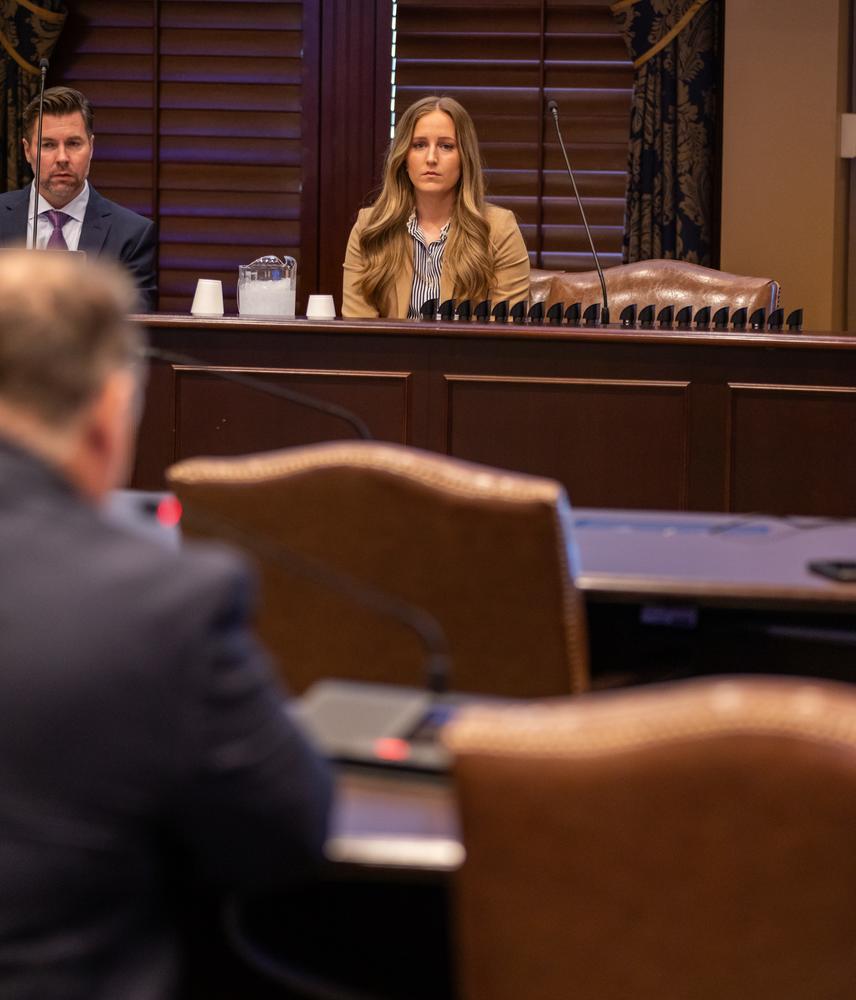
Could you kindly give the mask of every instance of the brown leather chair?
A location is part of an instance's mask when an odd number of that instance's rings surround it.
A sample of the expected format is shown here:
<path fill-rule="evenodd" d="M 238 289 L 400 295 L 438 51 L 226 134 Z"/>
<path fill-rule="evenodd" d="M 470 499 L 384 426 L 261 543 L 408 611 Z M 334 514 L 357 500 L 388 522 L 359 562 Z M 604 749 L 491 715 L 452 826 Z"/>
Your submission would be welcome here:
<path fill-rule="evenodd" d="M 616 266 L 604 270 L 611 320 L 617 322 L 621 310 L 634 302 L 640 310 L 651 303 L 659 310 L 671 304 L 677 310 L 688 305 L 697 310 L 707 305 L 714 311 L 726 305 L 732 310 L 746 307 L 750 316 L 757 308 L 764 308 L 768 314 L 779 305 L 779 284 L 771 279 L 736 275 L 681 261 L 665 260 L 650 260 Z M 583 310 L 593 303 L 602 303 L 602 291 L 597 272 L 593 271 L 558 274 L 551 282 L 544 310 L 560 301 L 566 306 L 581 301 Z"/>
<path fill-rule="evenodd" d="M 299 693 L 321 677 L 337 677 L 413 685 L 423 684 L 424 652 L 411 632 L 375 611 L 368 611 L 331 589 L 284 570 L 279 547 L 313 558 L 434 614 L 448 637 L 452 660 L 452 688 L 521 697 L 576 692 L 588 687 L 588 661 L 583 602 L 574 584 L 569 505 L 563 488 L 554 481 L 479 466 L 407 447 L 370 442 L 339 442 L 238 458 L 186 460 L 168 469 L 167 480 L 185 507 L 183 526 L 189 534 L 221 535 L 252 548 L 262 572 L 262 605 L 257 625 L 265 642 L 279 656 L 289 688 Z"/>
<path fill-rule="evenodd" d="M 544 302 L 548 297 L 553 279 L 558 276 L 567 272 L 539 269 L 530 269 L 530 284 L 529 305 L 539 302 Z"/>
<path fill-rule="evenodd" d="M 445 732 L 452 752 L 467 857 L 459 875 L 457 909 L 462 1000 L 830 1000 L 850 1000 L 856 983 L 856 849 L 856 690 L 835 683 L 765 678 L 705 680 L 528 707 L 469 710 Z"/>

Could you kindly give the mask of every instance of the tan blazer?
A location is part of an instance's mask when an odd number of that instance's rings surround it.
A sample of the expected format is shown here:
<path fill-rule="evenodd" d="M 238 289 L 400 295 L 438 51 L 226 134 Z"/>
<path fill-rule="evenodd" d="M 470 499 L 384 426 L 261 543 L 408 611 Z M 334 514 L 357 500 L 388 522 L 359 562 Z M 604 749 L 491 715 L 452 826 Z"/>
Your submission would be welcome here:
<path fill-rule="evenodd" d="M 530 269 L 528 253 L 514 215 L 511 211 L 492 205 L 486 205 L 485 215 L 490 227 L 490 239 L 496 253 L 496 279 L 489 296 L 493 303 L 509 300 L 511 305 L 528 298 Z M 359 237 L 372 209 L 366 208 L 360 211 L 349 238 L 344 265 L 343 297 L 342 316 L 350 318 L 375 318 L 379 316 L 378 310 L 366 301 L 359 287 L 362 274 L 362 260 Z M 409 255 L 393 290 L 391 306 L 388 317 L 406 319 L 410 300 L 413 278 L 412 255 Z M 456 297 L 448 272 L 444 269 L 441 279 L 441 302 Z"/>

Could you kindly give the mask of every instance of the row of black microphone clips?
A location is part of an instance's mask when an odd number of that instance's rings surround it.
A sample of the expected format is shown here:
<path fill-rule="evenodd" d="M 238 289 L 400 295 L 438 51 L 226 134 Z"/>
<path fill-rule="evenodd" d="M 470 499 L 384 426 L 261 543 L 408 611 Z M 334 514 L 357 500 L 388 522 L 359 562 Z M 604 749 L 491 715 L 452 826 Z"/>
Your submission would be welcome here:
<path fill-rule="evenodd" d="M 764 308 L 755 309 L 750 316 L 746 307 L 732 311 L 726 306 L 713 312 L 710 306 L 695 311 L 690 305 L 676 311 L 670 304 L 657 311 L 653 304 L 638 310 L 636 304 L 630 304 L 620 312 L 618 325 L 622 328 L 697 330 L 727 330 L 760 332 L 765 330 L 780 331 L 785 324 L 790 332 L 800 332 L 803 322 L 803 309 L 796 309 L 789 313 L 786 322 L 782 308 L 772 311 L 768 317 Z M 556 303 L 545 311 L 543 302 L 534 303 L 527 311 L 525 301 L 520 301 L 510 308 L 507 300 L 492 307 L 488 299 L 473 307 L 469 299 L 456 304 L 451 298 L 440 304 L 437 299 L 430 299 L 421 306 L 421 315 L 424 320 L 488 322 L 491 317 L 498 323 L 553 325 L 604 327 L 610 324 L 609 313 L 598 303 L 591 304 L 583 312 L 581 303 L 577 302 L 565 308 L 563 303 Z"/>

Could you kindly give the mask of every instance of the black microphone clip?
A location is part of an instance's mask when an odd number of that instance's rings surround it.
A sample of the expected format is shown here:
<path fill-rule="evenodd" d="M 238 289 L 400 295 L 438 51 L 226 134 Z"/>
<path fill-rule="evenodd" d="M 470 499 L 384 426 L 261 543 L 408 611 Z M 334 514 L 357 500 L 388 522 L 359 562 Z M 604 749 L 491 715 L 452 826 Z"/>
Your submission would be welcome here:
<path fill-rule="evenodd" d="M 520 300 L 511 308 L 510 315 L 512 322 L 519 325 L 524 323 L 526 318 L 526 304 L 525 300 Z"/>
<path fill-rule="evenodd" d="M 619 321 L 622 328 L 632 328 L 636 326 L 637 310 L 637 306 L 635 303 L 631 303 L 623 308 L 619 316 Z"/>
<path fill-rule="evenodd" d="M 801 332 L 803 324 L 804 314 L 802 307 L 794 310 L 788 315 L 786 323 L 790 332 Z"/>
<path fill-rule="evenodd" d="M 731 318 L 732 327 L 736 331 L 744 331 L 746 328 L 748 311 L 746 307 L 742 307 L 734 311 Z"/>
<path fill-rule="evenodd" d="M 588 327 L 596 327 L 600 325 L 601 307 L 599 303 L 592 303 L 587 307 L 583 313 L 583 322 Z"/>
<path fill-rule="evenodd" d="M 750 329 L 755 332 L 764 330 L 766 322 L 766 310 L 762 307 L 760 307 L 751 314 L 748 321 Z"/>
<path fill-rule="evenodd" d="M 581 313 L 581 302 L 575 302 L 567 307 L 564 314 L 566 323 L 570 326 L 578 326 L 580 321 Z"/>
<path fill-rule="evenodd" d="M 544 301 L 533 303 L 528 312 L 528 321 L 530 324 L 541 325 L 544 321 Z"/>
<path fill-rule="evenodd" d="M 638 314 L 638 322 L 642 329 L 653 329 L 654 325 L 656 308 L 655 304 L 647 304 Z"/>
<path fill-rule="evenodd" d="M 546 317 L 547 321 L 550 325 L 561 325 L 563 317 L 564 306 L 562 302 L 556 302 L 547 311 Z M 531 321 L 531 311 L 530 313 L 530 323 Z"/>
<path fill-rule="evenodd" d="M 711 318 L 711 306 L 704 306 L 697 311 L 694 318 L 695 325 L 697 330 L 705 330 L 709 329 Z"/>
<path fill-rule="evenodd" d="M 438 299 L 433 298 L 425 301 L 420 308 L 421 319 L 429 321 L 436 320 L 439 303 Z"/>
<path fill-rule="evenodd" d="M 673 305 L 669 304 L 660 309 L 657 315 L 657 322 L 659 325 L 660 329 L 673 329 L 674 313 L 674 309 Z"/>
<path fill-rule="evenodd" d="M 690 330 L 692 324 L 693 308 L 691 305 L 687 305 L 678 310 L 675 316 L 675 322 L 679 330 Z"/>
<path fill-rule="evenodd" d="M 726 330 L 728 326 L 729 314 L 729 310 L 727 306 L 723 306 L 713 314 L 712 320 L 715 330 L 720 331 Z"/>

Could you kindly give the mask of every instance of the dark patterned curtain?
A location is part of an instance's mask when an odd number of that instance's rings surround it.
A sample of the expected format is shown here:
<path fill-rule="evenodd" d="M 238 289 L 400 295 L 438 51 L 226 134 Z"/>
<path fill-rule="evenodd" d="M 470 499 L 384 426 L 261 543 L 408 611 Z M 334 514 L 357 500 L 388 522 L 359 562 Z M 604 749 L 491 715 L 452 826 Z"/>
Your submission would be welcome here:
<path fill-rule="evenodd" d="M 611 9 L 621 25 L 636 72 L 631 117 L 627 201 L 623 253 L 625 262 L 656 258 L 673 258 L 710 266 L 715 226 L 714 220 L 718 98 L 719 0 L 618 0 Z"/>
<path fill-rule="evenodd" d="M 60 0 L 0 0 L 0 98 L 2 110 L 2 138 L 6 153 L 0 164 L 0 192 L 19 188 L 30 180 L 30 172 L 23 155 L 21 140 L 21 116 L 28 102 L 38 94 L 40 78 L 39 60 L 44 57 L 50 58 L 66 17 L 65 4 Z"/>

